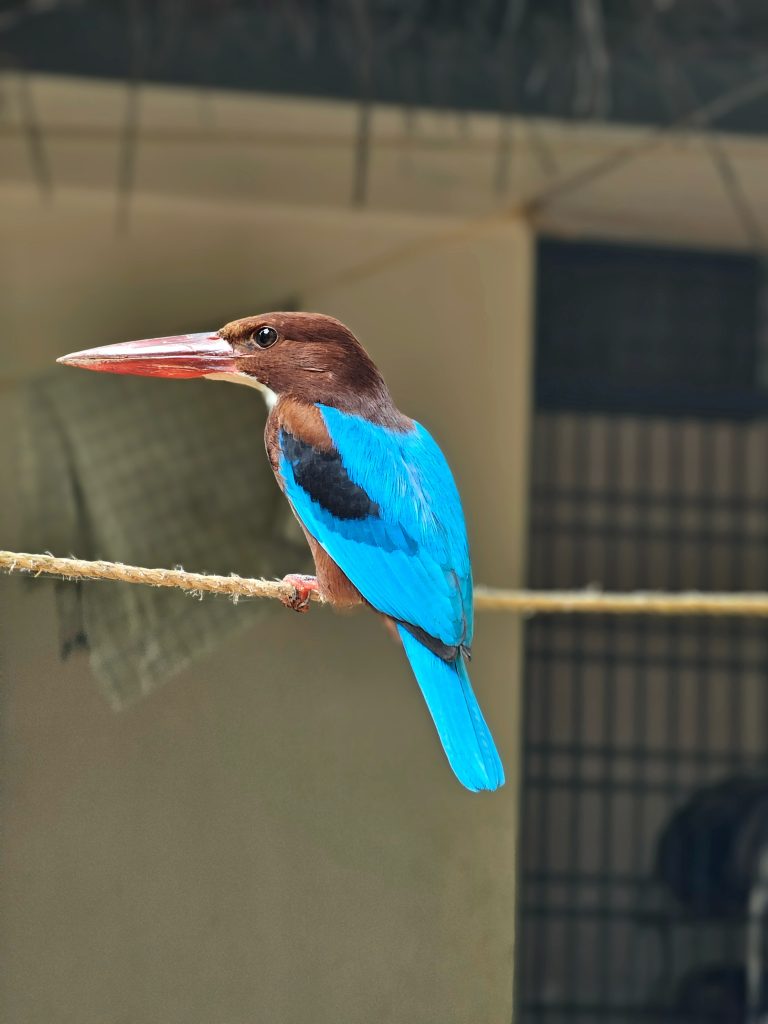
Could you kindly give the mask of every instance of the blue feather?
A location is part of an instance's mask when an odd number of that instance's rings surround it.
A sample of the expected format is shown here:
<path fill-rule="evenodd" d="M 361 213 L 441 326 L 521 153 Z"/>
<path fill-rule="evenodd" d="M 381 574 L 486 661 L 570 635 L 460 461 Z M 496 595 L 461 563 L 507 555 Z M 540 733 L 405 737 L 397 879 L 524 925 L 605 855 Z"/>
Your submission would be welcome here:
<path fill-rule="evenodd" d="M 434 722 L 447 757 L 459 781 L 469 790 L 495 790 L 505 782 L 503 767 L 491 735 L 473 692 L 464 661 L 460 655 L 453 663 L 443 661 L 425 647 L 402 626 L 398 626 L 405 650 Z"/>
<path fill-rule="evenodd" d="M 410 431 L 396 431 L 324 405 L 318 405 L 344 471 L 330 456 L 317 452 L 317 468 L 327 476 L 325 494 L 313 493 L 313 479 L 289 435 L 281 433 L 279 467 L 286 493 L 300 520 L 373 607 L 401 623 L 407 623 L 450 646 L 471 646 L 473 634 L 472 574 L 462 506 L 456 485 L 444 456 L 426 429 L 416 422 Z M 503 783 L 503 769 L 472 690 L 462 658 L 445 663 L 405 629 L 399 627 L 407 653 L 451 763 L 459 779 L 470 789 L 493 789 Z M 346 494 L 349 498 L 348 514 L 342 514 Z"/>
<path fill-rule="evenodd" d="M 449 645 L 471 644 L 473 632 L 472 578 L 463 512 L 457 488 L 442 452 L 426 430 L 417 423 L 411 432 L 397 432 L 326 406 L 319 406 L 332 440 L 341 457 L 349 478 L 366 492 L 379 509 L 379 515 L 360 519 L 339 519 L 324 508 L 296 483 L 292 466 L 283 454 L 279 466 L 289 498 L 303 523 L 375 608 L 399 620 L 409 622 Z"/>

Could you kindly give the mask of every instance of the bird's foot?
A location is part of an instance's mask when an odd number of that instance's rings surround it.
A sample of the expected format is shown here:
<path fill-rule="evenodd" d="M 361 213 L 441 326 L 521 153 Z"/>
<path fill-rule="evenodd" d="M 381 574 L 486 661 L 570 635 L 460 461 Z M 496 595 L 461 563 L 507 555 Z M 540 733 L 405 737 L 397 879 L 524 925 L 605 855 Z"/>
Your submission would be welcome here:
<path fill-rule="evenodd" d="M 287 607 L 299 612 L 304 612 L 308 610 L 311 594 L 318 591 L 318 582 L 316 577 L 298 574 L 288 574 L 283 578 L 282 582 L 289 585 L 293 588 L 293 593 L 289 596 L 281 598 L 282 603 Z"/>

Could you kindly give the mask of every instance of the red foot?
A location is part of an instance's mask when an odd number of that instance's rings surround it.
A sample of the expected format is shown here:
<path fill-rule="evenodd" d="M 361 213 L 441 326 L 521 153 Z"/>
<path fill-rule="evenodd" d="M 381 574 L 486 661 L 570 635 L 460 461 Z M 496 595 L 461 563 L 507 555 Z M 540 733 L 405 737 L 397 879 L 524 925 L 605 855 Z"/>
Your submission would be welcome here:
<path fill-rule="evenodd" d="M 298 612 L 304 612 L 308 610 L 311 594 L 318 591 L 318 583 L 316 577 L 298 574 L 288 574 L 281 581 L 293 587 L 293 594 L 289 597 L 280 599 L 286 607 Z"/>

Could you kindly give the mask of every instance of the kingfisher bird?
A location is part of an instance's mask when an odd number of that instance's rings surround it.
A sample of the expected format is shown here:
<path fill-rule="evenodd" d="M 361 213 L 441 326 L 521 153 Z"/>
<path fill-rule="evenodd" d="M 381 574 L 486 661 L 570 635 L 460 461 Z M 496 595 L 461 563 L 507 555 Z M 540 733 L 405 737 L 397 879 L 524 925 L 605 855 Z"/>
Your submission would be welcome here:
<path fill-rule="evenodd" d="M 469 547 L 459 492 L 445 457 L 427 429 L 398 410 L 379 370 L 354 334 L 336 318 L 315 313 L 276 312 L 234 320 L 214 332 L 173 336 L 102 346 L 61 357 L 58 362 L 97 371 L 172 378 L 205 377 L 258 387 L 274 397 L 265 428 L 265 450 L 279 485 L 303 529 L 315 561 L 316 576 L 286 575 L 293 589 L 285 603 L 299 612 L 307 608 L 313 590 L 325 601 L 342 608 L 363 603 L 378 612 L 401 641 L 455 775 L 469 791 L 495 790 L 505 782 L 501 760 L 474 694 L 467 669 L 473 638 L 473 587 Z"/>

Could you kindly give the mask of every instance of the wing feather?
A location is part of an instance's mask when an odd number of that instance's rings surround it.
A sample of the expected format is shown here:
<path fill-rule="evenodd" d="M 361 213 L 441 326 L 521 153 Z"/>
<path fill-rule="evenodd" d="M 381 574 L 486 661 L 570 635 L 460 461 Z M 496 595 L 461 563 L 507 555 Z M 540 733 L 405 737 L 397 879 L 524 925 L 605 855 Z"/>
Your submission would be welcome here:
<path fill-rule="evenodd" d="M 287 494 L 304 525 L 374 608 L 398 620 L 415 626 L 448 645 L 472 644 L 472 581 L 464 517 L 455 482 L 439 447 L 419 423 L 409 432 L 395 431 L 323 405 L 319 407 L 338 457 L 336 463 L 325 453 L 304 444 L 299 450 L 291 435 L 282 430 L 279 435 L 279 469 Z"/>

